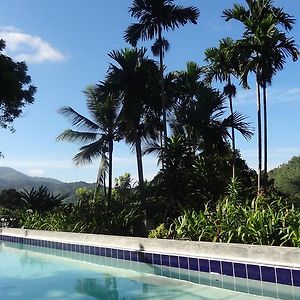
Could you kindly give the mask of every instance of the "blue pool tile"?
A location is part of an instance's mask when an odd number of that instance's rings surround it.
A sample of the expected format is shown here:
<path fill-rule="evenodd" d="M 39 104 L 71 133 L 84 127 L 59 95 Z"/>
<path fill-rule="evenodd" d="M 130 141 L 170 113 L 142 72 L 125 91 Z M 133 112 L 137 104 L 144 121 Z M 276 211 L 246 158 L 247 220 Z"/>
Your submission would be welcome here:
<path fill-rule="evenodd" d="M 276 283 L 275 269 L 273 267 L 261 266 L 261 269 L 262 281 L 274 283 Z"/>
<path fill-rule="evenodd" d="M 180 268 L 187 269 L 188 269 L 188 259 L 187 257 L 179 256 L 179 264 Z"/>
<path fill-rule="evenodd" d="M 152 264 L 153 263 L 152 254 L 153 253 L 144 253 L 144 262 L 148 264 Z"/>
<path fill-rule="evenodd" d="M 124 252 L 124 259 L 126 260 L 130 260 L 131 259 L 130 256 L 130 251 L 126 250 Z"/>
<path fill-rule="evenodd" d="M 292 285 L 292 281 L 291 270 L 289 269 L 280 268 L 276 268 L 277 282 L 277 283 L 282 284 L 288 285 Z"/>
<path fill-rule="evenodd" d="M 293 285 L 296 286 L 300 287 L 300 270 L 292 270 L 293 281 Z"/>
<path fill-rule="evenodd" d="M 95 248 L 97 247 L 91 246 L 90 247 L 90 253 L 91 255 L 95 255 Z"/>
<path fill-rule="evenodd" d="M 141 263 L 145 262 L 145 253 L 140 251 L 138 253 L 138 262 L 142 262 Z"/>
<path fill-rule="evenodd" d="M 210 260 L 210 272 L 218 273 L 221 274 L 221 265 L 220 261 L 214 260 Z"/>
<path fill-rule="evenodd" d="M 161 255 L 161 264 L 165 266 L 170 266 L 170 259 L 169 255 Z"/>
<path fill-rule="evenodd" d="M 157 265 L 161 265 L 161 255 L 159 254 L 153 254 L 153 264 Z"/>
<path fill-rule="evenodd" d="M 222 274 L 224 275 L 233 276 L 233 263 L 231 262 L 222 261 L 221 264 L 222 270 Z"/>
<path fill-rule="evenodd" d="M 249 279 L 255 280 L 259 280 L 260 282 L 261 278 L 260 267 L 257 265 L 248 264 L 247 266 L 248 278 Z"/>
<path fill-rule="evenodd" d="M 209 270 L 209 261 L 205 259 L 199 259 L 199 267 L 201 272 L 207 272 L 208 274 Z"/>
<path fill-rule="evenodd" d="M 137 252 L 133 251 L 131 251 L 131 261 L 138 261 L 138 256 Z"/>
<path fill-rule="evenodd" d="M 74 244 L 71 245 L 71 250 L 72 252 L 76 252 L 76 245 Z"/>
<path fill-rule="evenodd" d="M 105 248 L 101 247 L 100 250 L 100 255 L 104 257 L 106 256 L 106 252 Z"/>
<path fill-rule="evenodd" d="M 84 245 L 84 252 L 85 254 L 89 254 L 90 252 L 90 246 L 86 245 Z"/>
<path fill-rule="evenodd" d="M 108 257 L 112 257 L 112 249 L 110 248 L 105 248 L 105 256 Z"/>
<path fill-rule="evenodd" d="M 118 249 L 112 249 L 111 256 L 113 258 L 117 258 L 118 257 L 117 250 Z"/>
<path fill-rule="evenodd" d="M 76 244 L 75 245 L 75 252 L 79 253 L 80 251 L 80 245 Z"/>
<path fill-rule="evenodd" d="M 189 258 L 189 269 L 195 271 L 199 271 L 198 259 L 196 258 Z"/>
<path fill-rule="evenodd" d="M 234 276 L 236 277 L 243 278 L 247 278 L 247 276 L 246 265 L 241 263 L 234 263 Z"/>
<path fill-rule="evenodd" d="M 122 250 L 118 249 L 117 252 L 117 257 L 118 259 L 122 259 L 123 261 L 124 257 L 124 250 Z"/>
<path fill-rule="evenodd" d="M 80 253 L 84 253 L 85 250 L 85 246 L 83 245 L 79 245 L 79 251 Z"/>
<path fill-rule="evenodd" d="M 170 266 L 176 268 L 178 268 L 179 267 L 178 256 L 172 256 L 174 255 L 170 256 Z"/>
<path fill-rule="evenodd" d="M 101 249 L 102 248 L 98 247 L 94 247 L 94 254 L 98 256 L 102 255 L 101 254 L 100 248 Z"/>

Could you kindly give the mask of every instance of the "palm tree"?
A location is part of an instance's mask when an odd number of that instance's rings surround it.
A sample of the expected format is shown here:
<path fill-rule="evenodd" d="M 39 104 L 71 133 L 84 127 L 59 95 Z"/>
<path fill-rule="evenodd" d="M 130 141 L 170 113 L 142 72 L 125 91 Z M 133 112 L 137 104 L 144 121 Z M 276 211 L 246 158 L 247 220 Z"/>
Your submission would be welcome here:
<path fill-rule="evenodd" d="M 195 150 L 200 151 L 204 154 L 208 154 L 214 152 L 221 154 L 227 151 L 227 139 L 231 137 L 228 130 L 232 127 L 240 132 L 246 139 L 250 139 L 253 134 L 249 125 L 242 114 L 235 112 L 226 118 L 223 117 L 225 108 L 224 102 L 225 100 L 224 96 L 211 88 L 206 86 L 202 83 L 194 99 L 189 105 L 188 109 L 184 108 L 183 111 L 180 105 L 176 107 L 175 112 L 176 119 L 174 121 L 171 125 L 173 127 L 174 133 L 183 134 L 188 137 L 193 141 L 193 144 L 199 146 Z"/>
<path fill-rule="evenodd" d="M 161 96 L 163 117 L 163 121 L 164 143 L 165 143 L 167 136 L 167 127 L 166 104 L 164 78 L 164 68 L 163 59 L 165 50 L 170 46 L 163 36 L 163 31 L 174 30 L 180 26 L 184 26 L 188 23 L 196 24 L 199 14 L 199 10 L 193 6 L 185 7 L 174 4 L 174 0 L 133 0 L 133 3 L 129 10 L 131 16 L 138 19 L 138 23 L 134 23 L 129 26 L 125 32 L 124 37 L 125 41 L 130 43 L 132 46 L 136 47 L 138 40 L 151 40 L 155 38 L 156 40 L 152 48 L 154 53 L 159 55 L 160 74 Z"/>
<path fill-rule="evenodd" d="M 224 94 L 228 96 L 229 101 L 230 112 L 232 116 L 234 112 L 233 107 L 233 102 L 232 100 L 236 93 L 236 88 L 231 82 L 231 77 L 236 75 L 235 58 L 233 49 L 235 44 L 231 38 L 225 38 L 220 41 L 218 48 L 214 47 L 206 49 L 205 54 L 205 61 L 208 62 L 208 66 L 205 68 L 206 76 L 207 80 L 210 82 L 214 79 L 220 82 L 226 82 L 226 85 L 224 87 Z M 232 145 L 233 152 L 232 173 L 232 178 L 235 179 L 235 157 L 236 153 L 235 138 L 235 131 L 233 125 L 231 129 Z"/>
<path fill-rule="evenodd" d="M 212 151 L 216 150 L 220 152 L 221 148 L 228 149 L 227 145 L 225 145 L 227 138 L 232 138 L 228 131 L 229 127 L 239 130 L 247 139 L 251 137 L 252 133 L 248 123 L 245 122 L 245 117 L 238 113 L 231 113 L 229 117 L 223 118 L 225 106 L 224 103 L 225 97 L 209 86 L 206 80 L 201 80 L 205 73 L 205 69 L 193 62 L 188 62 L 186 70 L 174 73 L 176 88 L 175 87 L 176 100 L 173 104 L 174 115 L 171 125 L 175 133 L 183 135 L 188 139 L 194 151 Z"/>
<path fill-rule="evenodd" d="M 59 111 L 71 124 L 79 129 L 83 129 L 86 131 L 75 131 L 71 129 L 67 129 L 57 137 L 57 140 L 65 140 L 71 142 L 80 142 L 85 144 L 80 148 L 80 152 L 74 156 L 73 160 L 78 165 L 92 162 L 96 158 L 101 157 L 101 161 L 98 173 L 95 194 L 99 187 L 101 180 L 105 182 L 105 173 L 108 164 L 108 207 L 111 201 L 112 185 L 112 163 L 113 147 L 114 141 L 119 140 L 118 109 L 117 110 L 118 104 L 114 94 L 104 92 L 107 82 L 102 82 L 97 86 L 88 88 L 85 92 L 87 99 L 87 106 L 92 118 L 90 119 L 82 115 L 70 107 L 62 107 Z"/>
<path fill-rule="evenodd" d="M 241 60 L 241 64 L 243 72 L 242 77 L 244 85 L 248 86 L 247 79 L 249 72 L 253 72 L 256 74 L 257 90 L 257 104 L 258 126 L 258 192 L 261 188 L 261 172 L 262 147 L 261 128 L 261 88 L 263 92 L 264 124 L 264 179 L 267 180 L 267 95 L 266 91 L 267 85 L 271 84 L 273 76 L 283 67 L 287 57 L 291 56 L 293 60 L 297 60 L 299 56 L 299 52 L 293 39 L 287 37 L 284 32 L 279 31 L 278 26 L 282 26 L 286 31 L 290 31 L 293 27 L 295 20 L 292 16 L 284 12 L 282 8 L 273 7 L 273 0 L 246 0 L 248 8 L 236 4 L 233 9 L 224 10 L 223 14 L 227 21 L 234 19 L 240 21 L 244 26 L 245 30 L 243 35 L 243 39 L 238 42 L 238 46 Z"/>
<path fill-rule="evenodd" d="M 146 49 L 127 49 L 119 51 L 112 51 L 108 56 L 115 61 L 111 63 L 107 79 L 110 84 L 111 89 L 119 92 L 119 98 L 121 103 L 119 119 L 120 128 L 126 141 L 134 147 L 136 152 L 138 175 L 140 188 L 144 185 L 142 154 L 142 142 L 151 139 L 157 139 L 158 131 L 160 126 L 159 115 L 161 108 L 159 100 L 159 71 L 154 61 L 146 57 Z"/>

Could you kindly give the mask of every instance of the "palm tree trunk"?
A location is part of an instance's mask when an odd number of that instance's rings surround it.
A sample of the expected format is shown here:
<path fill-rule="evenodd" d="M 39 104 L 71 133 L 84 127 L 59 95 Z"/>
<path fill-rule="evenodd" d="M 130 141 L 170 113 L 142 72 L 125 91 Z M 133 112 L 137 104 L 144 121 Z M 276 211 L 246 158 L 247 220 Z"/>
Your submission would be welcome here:
<path fill-rule="evenodd" d="M 257 87 L 257 109 L 258 129 L 258 167 L 257 176 L 258 174 L 257 181 L 257 191 L 259 195 L 261 191 L 261 182 L 262 162 L 262 142 L 261 123 L 261 102 L 260 87 L 259 82 L 257 77 L 256 81 Z"/>
<path fill-rule="evenodd" d="M 109 207 L 111 203 L 112 187 L 112 167 L 113 161 L 112 157 L 113 151 L 113 142 L 111 139 L 109 142 L 109 176 L 108 181 L 109 179 L 108 186 L 108 197 L 107 206 Z"/>
<path fill-rule="evenodd" d="M 140 129 L 138 129 L 136 139 L 136 143 L 135 141 L 136 146 L 136 150 L 137 164 L 138 174 L 139 186 L 142 187 L 144 183 L 143 172 L 142 154 L 141 145 L 141 136 Z"/>
<path fill-rule="evenodd" d="M 235 179 L 235 170 L 236 154 L 235 137 L 235 133 L 233 124 L 233 120 L 231 125 L 232 137 L 232 148 L 233 152 L 232 169 L 232 179 Z M 230 112 L 233 117 L 233 107 L 232 94 L 230 91 L 229 96 Z M 231 79 L 229 75 L 228 80 L 228 86 L 232 87 L 231 86 Z"/>
<path fill-rule="evenodd" d="M 263 182 L 263 186 L 266 187 L 267 181 L 267 165 L 268 159 L 267 146 L 268 142 L 267 135 L 267 95 L 266 86 L 264 83 L 263 90 L 263 106 L 264 124 L 264 163 Z"/>
<path fill-rule="evenodd" d="M 93 202 L 95 202 L 96 201 L 97 193 L 99 189 L 101 180 L 101 170 L 102 158 L 99 166 L 97 175 L 96 184 L 93 197 Z M 105 184 L 104 186 L 104 192 L 105 190 Z"/>
<path fill-rule="evenodd" d="M 160 64 L 160 74 L 161 94 L 162 105 L 163 123 L 163 142 L 164 146 L 166 144 L 167 136 L 167 126 L 166 107 L 165 89 L 164 74 L 163 55 L 162 36 L 162 30 L 160 26 L 158 34 L 158 38 L 160 42 L 159 56 Z"/>

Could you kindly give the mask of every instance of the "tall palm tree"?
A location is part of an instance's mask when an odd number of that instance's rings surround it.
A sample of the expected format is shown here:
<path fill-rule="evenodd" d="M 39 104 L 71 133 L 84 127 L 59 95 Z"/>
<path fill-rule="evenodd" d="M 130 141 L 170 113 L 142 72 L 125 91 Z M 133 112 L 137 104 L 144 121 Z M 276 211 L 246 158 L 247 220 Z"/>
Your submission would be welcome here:
<path fill-rule="evenodd" d="M 113 51 L 108 55 L 113 61 L 110 66 L 109 72 L 107 76 L 107 80 L 110 84 L 111 89 L 119 92 L 119 98 L 121 103 L 119 119 L 120 127 L 126 141 L 134 147 L 136 152 L 139 183 L 141 188 L 144 183 L 142 156 L 142 142 L 151 139 L 157 139 L 158 132 L 160 124 L 159 117 L 159 113 L 161 110 L 161 105 L 159 99 L 159 71 L 154 61 L 146 57 L 146 49 L 127 49 L 119 51 Z"/>
<path fill-rule="evenodd" d="M 167 127 L 166 104 L 164 78 L 164 65 L 163 60 L 165 51 L 169 45 L 163 36 L 163 31 L 175 30 L 175 29 L 188 23 L 196 24 L 199 16 L 199 10 L 194 6 L 185 7 L 174 4 L 174 0 L 133 0 L 133 3 L 129 10 L 131 16 L 138 19 L 138 23 L 134 23 L 129 26 L 125 32 L 124 37 L 125 41 L 130 43 L 132 46 L 136 47 L 138 40 L 151 40 L 155 38 L 156 40 L 152 48 L 154 54 L 159 54 L 160 75 L 161 95 L 163 119 L 164 142 L 166 141 L 167 135 Z"/>
<path fill-rule="evenodd" d="M 224 94 L 228 96 L 229 101 L 229 105 L 231 116 L 234 112 L 233 107 L 233 98 L 236 94 L 236 87 L 232 84 L 231 77 L 236 75 L 235 57 L 234 52 L 234 48 L 235 42 L 230 38 L 225 38 L 220 41 L 218 48 L 214 47 L 206 49 L 205 54 L 205 60 L 208 64 L 205 70 L 207 80 L 210 82 L 214 79 L 220 82 L 226 82 L 226 85 L 224 87 Z M 235 131 L 233 125 L 231 129 L 232 145 L 233 152 L 232 173 L 232 178 L 235 179 L 235 158 L 236 154 L 235 137 Z"/>
<path fill-rule="evenodd" d="M 244 30 L 243 39 L 238 42 L 239 52 L 241 54 L 243 75 L 242 76 L 244 85 L 248 85 L 247 80 L 249 72 L 253 72 L 256 74 L 257 90 L 257 104 L 258 126 L 258 192 L 261 188 L 261 163 L 262 155 L 261 120 L 261 88 L 263 92 L 264 138 L 264 178 L 266 181 L 267 173 L 267 95 L 266 91 L 267 85 L 271 84 L 273 76 L 283 67 L 287 57 L 291 56 L 293 60 L 297 60 L 299 56 L 299 52 L 293 39 L 287 37 L 284 32 L 279 31 L 278 26 L 282 26 L 285 31 L 289 32 L 294 27 L 295 19 L 280 8 L 274 7 L 273 0 L 246 0 L 248 8 L 236 4 L 233 9 L 224 10 L 223 15 L 227 21 L 234 19 L 240 21 L 244 26 Z"/>
<path fill-rule="evenodd" d="M 97 177 L 96 190 L 99 188 L 100 180 L 104 178 L 104 173 L 108 164 L 108 207 L 111 201 L 112 187 L 112 158 L 114 141 L 119 140 L 118 109 L 118 104 L 113 93 L 104 93 L 106 83 L 102 82 L 97 86 L 88 88 L 85 92 L 87 99 L 87 106 L 91 116 L 90 119 L 82 115 L 70 107 L 63 107 L 59 109 L 59 113 L 63 115 L 71 124 L 79 129 L 83 129 L 85 131 L 76 131 L 71 129 L 67 129 L 57 137 L 57 140 L 65 140 L 71 142 L 80 142 L 84 144 L 80 149 L 80 152 L 74 156 L 73 160 L 78 165 L 92 162 L 96 158 L 101 157 L 101 161 Z"/>

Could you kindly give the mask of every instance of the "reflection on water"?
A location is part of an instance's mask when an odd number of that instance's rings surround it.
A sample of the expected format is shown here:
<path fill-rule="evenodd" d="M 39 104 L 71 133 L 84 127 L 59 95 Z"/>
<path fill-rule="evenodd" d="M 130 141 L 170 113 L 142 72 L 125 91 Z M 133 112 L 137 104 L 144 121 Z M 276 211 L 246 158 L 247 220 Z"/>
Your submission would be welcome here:
<path fill-rule="evenodd" d="M 119 300 L 119 294 L 117 289 L 117 285 L 116 278 L 106 274 L 104 274 L 104 280 L 101 280 L 93 278 L 89 278 L 79 279 L 75 288 L 76 292 L 92 297 L 95 299 L 104 300 L 102 299 L 113 300 Z"/>
<path fill-rule="evenodd" d="M 139 300 L 144 299 L 177 300 L 237 300 L 256 299 L 254 295 L 240 294 L 230 290 L 217 289 L 211 286 L 187 284 L 183 281 L 170 279 L 153 275 L 162 273 L 160 269 L 153 269 L 149 274 L 149 266 L 141 264 L 138 272 L 134 263 L 128 263 L 129 270 L 125 270 L 125 263 L 112 259 L 100 258 L 74 253 L 70 253 L 58 250 L 6 243 L 3 247 L 0 242 L 0 300 L 7 300 L 91 300 L 95 299 L 110 300 Z M 180 273 L 181 277 L 185 275 L 192 278 L 190 273 Z M 140 271 L 143 266 L 148 273 Z M 295 297 L 283 299 L 300 299 Z M 124 266 L 121 268 L 115 267 L 119 265 Z"/>

